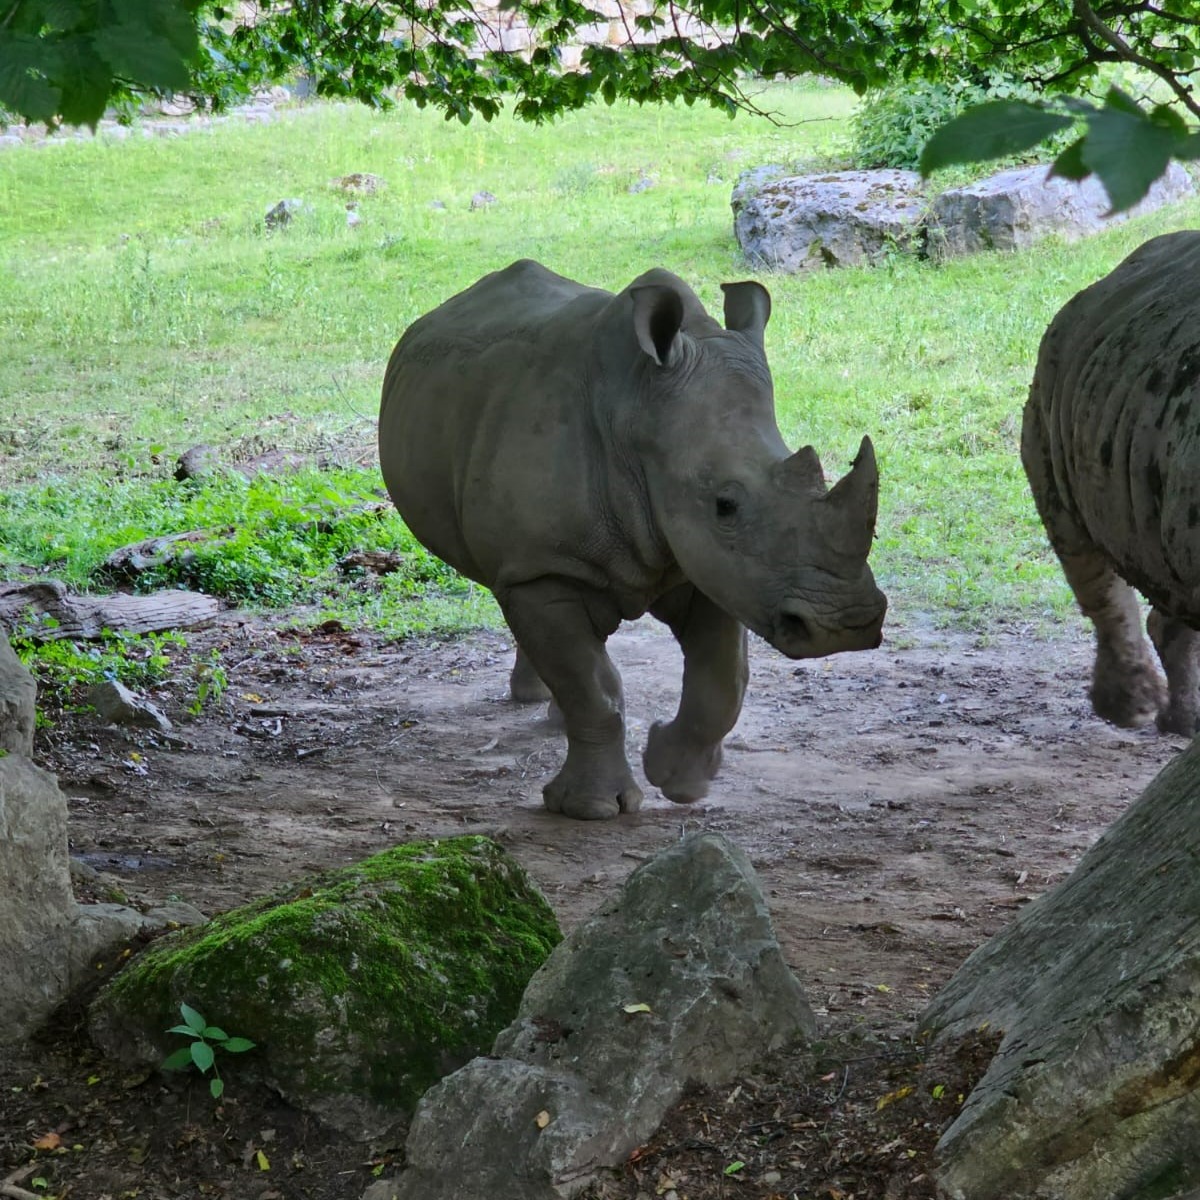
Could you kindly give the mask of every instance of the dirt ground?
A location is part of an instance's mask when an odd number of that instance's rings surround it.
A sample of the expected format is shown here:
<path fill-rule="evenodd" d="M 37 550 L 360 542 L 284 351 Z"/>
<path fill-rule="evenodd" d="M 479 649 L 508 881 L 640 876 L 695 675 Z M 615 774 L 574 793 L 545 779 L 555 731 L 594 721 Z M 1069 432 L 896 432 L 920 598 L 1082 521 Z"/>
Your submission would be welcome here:
<path fill-rule="evenodd" d="M 391 644 L 336 628 L 299 634 L 233 614 L 194 641 L 197 652 L 219 645 L 230 674 L 226 697 L 197 720 L 182 711 L 186 687 L 152 696 L 178 721 L 174 736 L 100 728 L 93 716 L 65 716 L 39 736 L 38 755 L 70 798 L 72 856 L 105 873 L 139 907 L 178 897 L 213 913 L 305 873 L 353 860 L 403 840 L 472 832 L 495 836 L 528 868 L 568 928 L 606 897 L 642 861 L 690 829 L 718 830 L 744 846 L 761 878 L 784 952 L 824 1026 L 817 1049 L 780 1058 L 721 1095 L 692 1094 L 597 1195 L 699 1200 L 722 1196 L 852 1199 L 932 1196 L 932 1146 L 991 1052 L 987 1043 L 934 1053 L 912 1042 L 913 1020 L 968 953 L 1059 878 L 1185 742 L 1150 731 L 1120 731 L 1092 717 L 1086 698 L 1091 643 L 1080 631 L 1041 641 L 1015 628 L 982 639 L 890 622 L 884 647 L 871 652 L 795 664 L 756 644 L 748 701 L 709 799 L 684 808 L 649 791 L 641 813 L 588 824 L 546 814 L 539 795 L 565 750 L 538 708 L 515 706 L 505 698 L 511 647 L 500 632 L 435 644 Z M 121 1079 L 95 1059 L 67 1013 L 40 1043 L 0 1064 L 0 1186 L 77 1199 L 211 1197 L 350 1197 L 401 1161 L 399 1146 L 351 1146 L 252 1087 L 215 1106 L 202 1088 L 161 1078 Z M 674 712 L 681 658 L 669 634 L 648 620 L 621 629 L 610 645 L 626 684 L 631 761 L 637 763 L 650 722 Z"/>

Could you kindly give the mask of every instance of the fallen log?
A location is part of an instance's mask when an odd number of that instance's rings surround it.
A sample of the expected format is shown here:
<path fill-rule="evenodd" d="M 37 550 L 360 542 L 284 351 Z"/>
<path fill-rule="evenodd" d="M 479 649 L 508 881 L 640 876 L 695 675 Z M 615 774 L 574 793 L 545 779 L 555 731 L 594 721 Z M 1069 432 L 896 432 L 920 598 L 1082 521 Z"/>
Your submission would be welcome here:
<path fill-rule="evenodd" d="M 219 528 L 197 530 L 148 538 L 119 548 L 110 553 L 93 573 L 93 578 L 102 584 L 115 585 L 131 582 L 145 571 L 173 564 L 185 565 L 195 557 L 195 546 L 223 540 L 235 533 L 233 525 Z"/>
<path fill-rule="evenodd" d="M 102 596 L 70 594 L 65 584 L 57 580 L 0 582 L 0 625 L 40 642 L 66 638 L 96 639 L 106 632 L 140 634 L 201 625 L 213 619 L 222 608 L 218 599 L 195 592 L 168 590 L 142 595 L 117 594 Z"/>

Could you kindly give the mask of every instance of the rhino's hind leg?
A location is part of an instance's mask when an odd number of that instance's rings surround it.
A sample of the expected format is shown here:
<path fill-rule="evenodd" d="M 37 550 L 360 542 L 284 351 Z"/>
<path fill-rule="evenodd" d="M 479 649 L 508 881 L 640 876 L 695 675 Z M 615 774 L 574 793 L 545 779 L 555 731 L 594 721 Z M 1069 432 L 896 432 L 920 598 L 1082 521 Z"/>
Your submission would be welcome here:
<path fill-rule="evenodd" d="M 1200 730 L 1200 634 L 1188 625 L 1153 607 L 1147 621 L 1147 629 L 1167 676 L 1168 695 L 1167 704 L 1157 714 L 1157 724 L 1160 731 L 1181 734 L 1190 738 Z"/>
<path fill-rule="evenodd" d="M 1067 579 L 1082 611 L 1094 624 L 1096 636 L 1096 655 L 1091 692 L 1092 705 L 1097 715 L 1119 726 L 1136 727 L 1150 722 L 1166 705 L 1166 692 L 1141 629 L 1141 612 L 1136 592 L 1115 573 L 1102 553 L 1092 552 L 1059 555 Z"/>
<path fill-rule="evenodd" d="M 672 801 L 686 804 L 704 797 L 721 763 L 723 737 L 732 729 L 740 713 L 748 677 L 746 633 L 742 626 L 689 584 L 674 590 L 651 608 L 651 613 L 669 625 L 684 652 L 683 684 L 678 712 L 670 723 L 654 723 L 649 734 L 643 758 L 646 777 Z"/>
<path fill-rule="evenodd" d="M 530 670 L 544 683 L 561 711 L 568 741 L 567 759 L 558 774 L 542 790 L 547 809 L 578 819 L 604 819 L 640 809 L 644 794 L 633 778 L 625 753 L 624 705 L 620 677 L 605 650 L 604 641 L 619 623 L 619 615 L 600 599 L 567 582 L 548 578 L 504 590 L 496 595 Z"/>
<path fill-rule="evenodd" d="M 513 701 L 520 703 L 534 703 L 545 702 L 551 699 L 551 692 L 533 666 L 527 654 L 518 643 L 513 669 L 510 675 L 510 694 Z"/>

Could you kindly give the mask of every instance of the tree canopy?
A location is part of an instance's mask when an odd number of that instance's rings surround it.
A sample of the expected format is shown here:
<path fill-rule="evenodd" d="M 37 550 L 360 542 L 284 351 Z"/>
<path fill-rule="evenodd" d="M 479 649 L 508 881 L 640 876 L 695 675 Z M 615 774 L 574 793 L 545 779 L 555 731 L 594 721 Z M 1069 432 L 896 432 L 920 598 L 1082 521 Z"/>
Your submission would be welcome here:
<path fill-rule="evenodd" d="M 1080 0 L 1035 4 L 1020 0 L 693 0 L 614 6 L 614 0 L 497 0 L 494 8 L 458 0 L 267 0 L 231 6 L 206 0 L 0 0 L 0 107 L 29 120 L 94 125 L 109 104 L 145 92 L 183 93 L 219 109 L 263 86 L 304 74 L 320 93 L 384 106 L 398 96 L 443 109 L 450 119 L 493 118 L 507 103 L 522 119 L 543 120 L 598 99 L 648 102 L 702 99 L 731 111 L 756 106 L 746 87 L 750 79 L 818 73 L 863 91 L 901 78 L 969 77 L 999 68 L 1036 85 L 1045 97 L 1035 102 L 1000 101 L 974 109 L 945 128 L 928 146 L 923 169 L 1019 152 L 1074 124 L 1080 135 L 1056 163 L 1056 171 L 1071 178 L 1099 174 L 1117 209 L 1135 202 L 1172 157 L 1200 157 L 1199 106 L 1192 79 L 1200 54 L 1200 15 L 1193 0 Z M 563 49 L 617 12 L 619 37 L 588 45 L 568 68 Z M 1118 67 L 1134 72 L 1139 83 L 1123 90 L 1104 77 Z M 532 48 L 509 48 L 516 27 L 532 31 Z"/>

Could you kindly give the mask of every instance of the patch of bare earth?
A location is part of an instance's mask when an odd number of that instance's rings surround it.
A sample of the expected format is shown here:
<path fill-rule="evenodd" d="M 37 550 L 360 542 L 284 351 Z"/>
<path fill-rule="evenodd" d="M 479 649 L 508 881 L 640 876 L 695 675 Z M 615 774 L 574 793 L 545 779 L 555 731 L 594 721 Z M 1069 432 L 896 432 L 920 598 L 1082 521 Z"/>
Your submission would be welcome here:
<path fill-rule="evenodd" d="M 819 1046 L 779 1056 L 725 1090 L 688 1095 L 649 1143 L 596 1188 L 596 1196 L 709 1200 L 716 1197 L 864 1199 L 933 1196 L 933 1144 L 989 1058 L 991 1030 L 966 1046 L 931 1052 L 913 1041 L 913 1020 L 968 953 L 1059 878 L 1185 742 L 1103 725 L 1086 704 L 1091 645 L 1078 633 L 1047 642 L 1007 630 L 987 640 L 894 626 L 880 651 L 795 664 L 757 644 L 748 699 L 710 799 L 684 809 L 651 792 L 641 813 L 602 823 L 578 823 L 545 813 L 539 795 L 565 750 L 538 710 L 507 702 L 508 641 L 498 632 L 440 644 L 392 644 L 335 629 L 303 635 L 233 615 L 195 642 L 200 655 L 219 645 L 230 673 L 222 704 L 188 720 L 186 679 L 153 698 L 178 720 L 175 737 L 99 728 L 87 715 L 64 715 L 39 737 L 38 756 L 70 797 L 72 854 L 115 879 L 118 890 L 140 905 L 179 896 L 209 913 L 241 903 L 299 875 L 362 857 L 403 840 L 477 832 L 497 837 L 531 872 L 567 927 L 589 912 L 640 863 L 690 828 L 720 830 L 747 849 L 767 894 L 782 947 L 823 1025 Z M 128 1080 L 92 1055 L 70 1009 L 42 1041 L 0 1062 L 0 1183 L 77 1200 L 225 1197 L 346 1199 L 402 1161 L 400 1146 L 354 1146 L 231 1075 L 225 1101 L 215 1106 L 202 1083 L 154 1075 Z M 631 759 L 637 763 L 650 721 L 673 713 L 680 673 L 679 651 L 663 629 L 647 621 L 622 629 L 610 644 L 627 686 Z"/>

